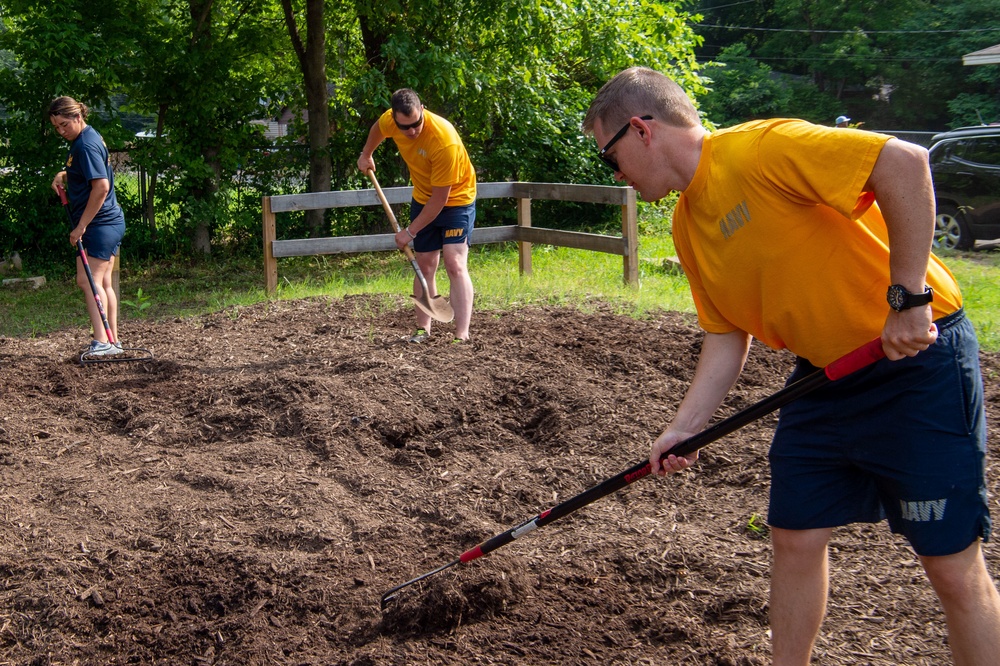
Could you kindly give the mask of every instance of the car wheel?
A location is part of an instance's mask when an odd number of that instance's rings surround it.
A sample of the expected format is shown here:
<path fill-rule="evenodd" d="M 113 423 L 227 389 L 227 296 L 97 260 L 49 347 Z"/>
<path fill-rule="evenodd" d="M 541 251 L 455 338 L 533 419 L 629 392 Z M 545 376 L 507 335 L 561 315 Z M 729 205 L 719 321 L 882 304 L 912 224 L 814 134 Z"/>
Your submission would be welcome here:
<path fill-rule="evenodd" d="M 974 241 L 959 211 L 952 205 L 940 205 L 937 209 L 933 245 L 935 249 L 965 250 L 973 247 Z"/>

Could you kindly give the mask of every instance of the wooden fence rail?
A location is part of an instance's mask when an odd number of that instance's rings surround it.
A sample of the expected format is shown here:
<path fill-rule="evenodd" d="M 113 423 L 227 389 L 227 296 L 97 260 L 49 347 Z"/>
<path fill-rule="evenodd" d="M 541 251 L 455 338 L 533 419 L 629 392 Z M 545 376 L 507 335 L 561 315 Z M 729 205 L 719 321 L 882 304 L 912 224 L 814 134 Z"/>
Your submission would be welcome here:
<path fill-rule="evenodd" d="M 516 199 L 517 225 L 490 227 L 476 227 L 470 240 L 474 244 L 514 241 L 518 243 L 520 274 L 531 274 L 531 245 L 537 243 L 623 255 L 624 282 L 638 286 L 637 219 L 635 190 L 627 187 L 549 183 L 497 182 L 477 184 L 477 200 L 492 198 L 512 198 Z M 359 190 L 268 196 L 262 198 L 264 266 L 267 294 L 274 294 L 278 285 L 277 259 L 284 257 L 397 250 L 392 234 L 386 234 L 310 239 L 276 240 L 276 214 L 291 211 L 359 206 L 380 206 L 381 202 L 374 189 Z M 531 199 L 571 201 L 622 206 L 622 237 L 531 227 Z M 412 187 L 383 188 L 383 193 L 390 204 L 410 203 Z"/>

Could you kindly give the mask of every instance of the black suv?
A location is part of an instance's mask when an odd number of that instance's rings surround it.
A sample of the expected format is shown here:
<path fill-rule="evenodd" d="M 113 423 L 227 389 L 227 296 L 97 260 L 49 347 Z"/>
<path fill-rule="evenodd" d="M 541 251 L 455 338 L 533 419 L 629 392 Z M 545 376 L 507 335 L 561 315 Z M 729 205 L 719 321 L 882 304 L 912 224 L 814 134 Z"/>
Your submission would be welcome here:
<path fill-rule="evenodd" d="M 930 159 L 936 199 L 936 226 L 933 244 L 935 248 L 962 250 L 972 248 L 976 240 L 990 240 L 1000 238 L 1000 125 L 986 125 L 959 129 L 935 135 L 930 150 Z"/>

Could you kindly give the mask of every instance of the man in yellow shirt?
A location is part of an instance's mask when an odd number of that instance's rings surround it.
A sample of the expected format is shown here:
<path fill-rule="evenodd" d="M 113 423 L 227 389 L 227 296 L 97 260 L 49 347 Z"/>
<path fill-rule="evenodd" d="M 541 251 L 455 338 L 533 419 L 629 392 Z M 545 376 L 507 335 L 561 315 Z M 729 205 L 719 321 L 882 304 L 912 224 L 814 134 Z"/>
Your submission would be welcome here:
<path fill-rule="evenodd" d="M 926 149 L 887 136 L 784 119 L 749 122 L 709 134 L 690 100 L 676 82 L 648 68 L 631 68 L 606 83 L 592 103 L 582 127 L 596 137 L 600 158 L 647 201 L 680 191 L 673 219 L 674 246 L 691 286 L 704 338 L 694 378 L 672 421 L 650 448 L 651 470 L 662 475 L 688 468 L 698 456 L 670 456 L 669 449 L 704 428 L 742 371 L 753 336 L 772 348 L 787 348 L 799 358 L 791 382 L 879 336 L 887 358 L 782 407 L 769 454 L 771 483 L 768 519 L 773 547 L 770 606 L 774 666 L 807 666 L 825 613 L 828 587 L 827 544 L 836 526 L 887 519 L 891 530 L 907 537 L 944 608 L 955 664 L 994 665 L 1000 637 L 1000 599 L 980 549 L 991 528 L 985 481 L 986 430 L 976 334 L 963 312 L 961 294 L 951 272 L 930 252 L 936 211 Z"/>
<path fill-rule="evenodd" d="M 415 92 L 410 89 L 399 89 L 392 95 L 390 108 L 372 126 L 357 163 L 358 168 L 364 173 L 375 168 L 373 153 L 386 137 L 393 139 L 409 170 L 413 188 L 409 226 L 400 230 L 394 239 L 401 249 L 411 242 L 432 299 L 437 295 L 435 276 L 442 255 L 451 286 L 450 301 L 455 314 L 455 341 L 468 341 L 474 291 L 468 268 L 468 254 L 476 213 L 476 174 L 460 136 L 450 122 L 424 108 Z M 431 319 L 429 315 L 416 308 L 417 329 L 410 342 L 422 342 L 431 335 Z M 420 298 L 422 289 L 419 280 L 414 277 L 414 294 Z"/>

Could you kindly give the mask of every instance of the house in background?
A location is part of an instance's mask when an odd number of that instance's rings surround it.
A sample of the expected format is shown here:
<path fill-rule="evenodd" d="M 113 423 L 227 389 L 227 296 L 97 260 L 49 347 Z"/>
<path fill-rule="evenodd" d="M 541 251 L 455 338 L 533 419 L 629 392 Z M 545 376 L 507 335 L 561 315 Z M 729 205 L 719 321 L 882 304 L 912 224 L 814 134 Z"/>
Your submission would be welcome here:
<path fill-rule="evenodd" d="M 251 120 L 250 123 L 263 126 L 265 128 L 264 137 L 272 141 L 277 138 L 287 136 L 289 124 L 295 119 L 295 114 L 287 107 L 283 107 L 278 116 L 270 119 L 263 119 Z M 307 118 L 307 111 L 302 111 L 300 120 L 304 123 Z"/>
<path fill-rule="evenodd" d="M 1000 44 L 998 44 L 984 49 L 963 55 L 963 65 L 969 65 L 1000 64 Z"/>

